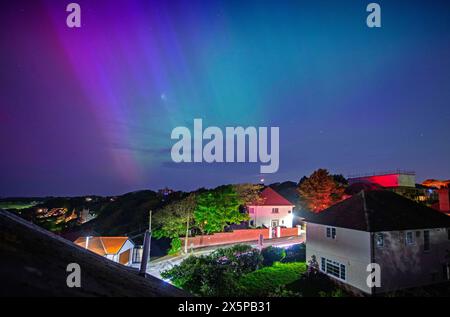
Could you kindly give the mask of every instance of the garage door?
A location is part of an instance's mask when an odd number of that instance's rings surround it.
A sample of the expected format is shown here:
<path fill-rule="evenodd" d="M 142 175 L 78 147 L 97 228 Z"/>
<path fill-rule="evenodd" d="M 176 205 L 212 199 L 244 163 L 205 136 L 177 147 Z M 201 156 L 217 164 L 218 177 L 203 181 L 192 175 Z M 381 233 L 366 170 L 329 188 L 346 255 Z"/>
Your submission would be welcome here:
<path fill-rule="evenodd" d="M 124 265 L 128 264 L 128 263 L 130 260 L 130 253 L 131 249 L 129 249 L 119 255 L 119 263 L 123 264 Z"/>

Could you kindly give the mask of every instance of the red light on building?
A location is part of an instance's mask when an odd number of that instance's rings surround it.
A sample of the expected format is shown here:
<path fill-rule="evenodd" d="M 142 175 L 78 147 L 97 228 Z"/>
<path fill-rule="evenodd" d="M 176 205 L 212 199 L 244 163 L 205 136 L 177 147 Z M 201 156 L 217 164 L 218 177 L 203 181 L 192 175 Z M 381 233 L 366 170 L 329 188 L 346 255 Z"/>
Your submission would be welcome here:
<path fill-rule="evenodd" d="M 362 183 L 366 183 L 375 184 L 385 188 L 402 187 L 415 187 L 415 174 L 410 172 L 406 173 L 399 172 L 397 173 L 390 173 L 369 175 L 358 177 L 349 177 L 349 184 Z"/>
<path fill-rule="evenodd" d="M 399 174 L 393 174 L 389 175 L 385 175 L 375 176 L 368 177 L 366 178 L 368 182 L 373 183 L 379 185 L 383 187 L 398 187 L 399 185 Z"/>

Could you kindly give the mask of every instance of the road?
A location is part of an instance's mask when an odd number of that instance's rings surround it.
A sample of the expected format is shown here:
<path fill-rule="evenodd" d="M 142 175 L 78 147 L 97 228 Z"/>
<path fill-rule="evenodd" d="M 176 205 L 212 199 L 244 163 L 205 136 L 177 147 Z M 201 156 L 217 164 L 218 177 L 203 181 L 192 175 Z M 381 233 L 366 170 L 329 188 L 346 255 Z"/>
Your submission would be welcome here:
<path fill-rule="evenodd" d="M 189 254 L 185 254 L 173 256 L 168 255 L 157 259 L 150 262 L 147 269 L 147 273 L 156 277 L 162 279 L 160 273 L 173 267 L 179 264 L 186 258 L 191 255 L 199 256 L 202 255 L 207 255 L 220 248 L 228 247 L 239 244 L 245 244 L 250 245 L 253 247 L 258 247 L 257 241 L 251 241 L 249 242 L 238 243 L 223 245 L 206 247 L 202 248 L 195 249 L 191 252 Z M 264 240 L 263 247 L 273 246 L 280 247 L 288 247 L 293 245 L 298 244 L 304 243 L 305 239 L 304 234 L 300 236 L 286 237 Z M 139 264 L 136 265 L 139 267 Z"/>

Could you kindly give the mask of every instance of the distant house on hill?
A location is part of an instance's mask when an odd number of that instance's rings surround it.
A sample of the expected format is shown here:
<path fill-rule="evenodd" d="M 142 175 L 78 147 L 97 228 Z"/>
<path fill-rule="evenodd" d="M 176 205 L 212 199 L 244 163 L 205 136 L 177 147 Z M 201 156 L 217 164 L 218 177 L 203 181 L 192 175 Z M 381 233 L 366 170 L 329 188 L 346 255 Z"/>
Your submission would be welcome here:
<path fill-rule="evenodd" d="M 342 283 L 367 294 L 376 294 L 432 284 L 450 280 L 450 217 L 389 191 L 383 190 L 363 191 L 317 214 L 311 214 L 307 217 L 306 244 L 307 261 L 316 260 L 321 271 Z M 367 284 L 368 275 L 367 266 L 372 263 L 378 264 L 381 271 L 379 287 Z"/>
<path fill-rule="evenodd" d="M 259 226 L 270 227 L 284 227 L 291 228 L 293 225 L 293 211 L 294 205 L 271 188 L 267 187 L 260 194 L 261 201 L 247 206 L 248 211 L 250 218 L 249 226 L 261 227 Z"/>
<path fill-rule="evenodd" d="M 96 218 L 96 214 L 88 208 L 83 208 L 81 212 L 80 213 L 79 221 L 82 225 L 83 224 L 92 220 Z"/>
<path fill-rule="evenodd" d="M 130 265 L 132 262 L 133 251 L 134 247 L 134 243 L 127 237 L 80 237 L 73 242 L 82 247 L 107 258 L 108 259 L 121 264 L 126 265 Z"/>
<path fill-rule="evenodd" d="M 363 185 L 370 186 L 370 185 L 377 186 L 381 189 L 387 189 L 412 200 L 431 206 L 438 198 L 437 193 L 434 189 L 429 188 L 416 183 L 416 174 L 412 171 L 404 171 L 399 170 L 395 171 L 371 174 L 367 174 L 362 176 L 349 177 L 348 180 L 350 186 L 347 191 Z"/>
<path fill-rule="evenodd" d="M 437 190 L 439 196 L 438 201 L 431 207 L 433 208 L 449 216 L 450 216 L 450 192 L 449 188 L 441 188 Z"/>

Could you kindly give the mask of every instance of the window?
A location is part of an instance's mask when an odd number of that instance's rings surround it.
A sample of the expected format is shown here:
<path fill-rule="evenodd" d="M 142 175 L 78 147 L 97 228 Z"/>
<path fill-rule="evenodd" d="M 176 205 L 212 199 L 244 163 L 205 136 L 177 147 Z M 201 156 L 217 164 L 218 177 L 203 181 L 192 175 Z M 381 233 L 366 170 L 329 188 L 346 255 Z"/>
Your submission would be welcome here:
<path fill-rule="evenodd" d="M 136 246 L 137 247 L 133 248 L 133 260 L 132 258 L 133 263 L 140 263 L 142 259 L 142 251 L 143 251 L 142 247 Z"/>
<path fill-rule="evenodd" d="M 272 208 L 272 213 L 279 213 L 279 209 L 277 208 Z"/>
<path fill-rule="evenodd" d="M 254 226 L 254 220 L 250 220 L 250 226 Z"/>
<path fill-rule="evenodd" d="M 254 214 L 254 208 L 249 208 L 249 212 L 250 214 Z"/>
<path fill-rule="evenodd" d="M 340 267 L 340 278 L 343 280 L 347 279 L 346 278 L 346 269 L 345 265 L 341 264 Z"/>
<path fill-rule="evenodd" d="M 405 241 L 407 245 L 415 244 L 414 243 L 414 237 L 413 232 L 409 231 L 410 232 L 406 232 L 406 237 Z"/>
<path fill-rule="evenodd" d="M 340 264 L 339 264 L 336 262 L 327 260 L 326 267 L 326 272 L 331 275 L 336 277 L 340 277 Z"/>
<path fill-rule="evenodd" d="M 377 233 L 376 236 L 376 243 L 377 247 L 383 247 L 384 245 L 384 234 L 382 233 Z"/>
<path fill-rule="evenodd" d="M 427 229 L 426 231 L 425 229 L 423 237 L 424 239 L 424 247 L 423 245 L 424 251 L 429 251 L 430 249 L 430 233 Z"/>
<path fill-rule="evenodd" d="M 340 264 L 339 262 L 333 261 L 325 258 L 321 258 L 321 270 L 325 273 L 340 279 L 345 280 L 346 278 L 346 268 L 344 264 Z"/>
<path fill-rule="evenodd" d="M 327 227 L 326 230 L 326 237 L 331 239 L 335 239 L 336 237 L 336 228 L 331 227 Z"/>

